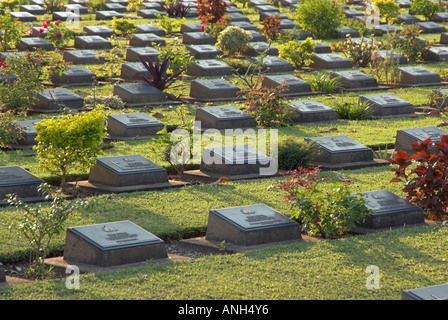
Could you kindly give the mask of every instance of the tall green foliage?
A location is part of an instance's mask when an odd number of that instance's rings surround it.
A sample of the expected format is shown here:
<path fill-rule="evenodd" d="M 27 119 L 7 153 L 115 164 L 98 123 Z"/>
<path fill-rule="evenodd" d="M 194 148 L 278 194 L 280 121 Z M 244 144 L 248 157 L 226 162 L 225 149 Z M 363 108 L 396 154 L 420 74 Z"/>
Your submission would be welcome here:
<path fill-rule="evenodd" d="M 343 14 L 342 9 L 337 2 L 327 0 L 305 0 L 298 5 L 297 11 L 296 20 L 300 27 L 306 31 L 312 33 L 314 38 L 320 39 L 335 38 L 337 34 L 337 29 L 340 25 Z"/>

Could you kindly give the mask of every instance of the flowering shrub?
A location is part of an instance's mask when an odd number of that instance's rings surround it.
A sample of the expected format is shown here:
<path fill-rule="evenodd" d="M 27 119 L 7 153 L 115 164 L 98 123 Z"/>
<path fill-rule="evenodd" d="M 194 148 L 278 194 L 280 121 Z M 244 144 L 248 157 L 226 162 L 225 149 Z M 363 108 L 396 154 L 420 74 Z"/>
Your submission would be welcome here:
<path fill-rule="evenodd" d="M 290 202 L 297 212 L 293 217 L 301 223 L 303 231 L 311 235 L 320 234 L 323 238 L 337 237 L 346 234 L 354 227 L 356 222 L 365 217 L 372 211 L 365 206 L 365 201 L 361 195 L 355 196 L 350 193 L 349 185 L 353 182 L 334 182 L 332 186 L 333 191 L 329 192 L 325 191 L 320 188 L 323 182 L 331 179 L 319 176 L 319 167 L 311 170 L 299 167 L 297 170 L 291 171 L 285 174 L 286 180 L 277 182 L 278 187 L 287 193 L 284 198 L 284 202 Z"/>
<path fill-rule="evenodd" d="M 400 182 L 405 184 L 403 191 L 407 193 L 406 199 L 411 202 L 427 211 L 429 219 L 439 221 L 447 219 L 448 195 L 448 135 L 443 135 L 439 141 L 434 143 L 430 138 L 420 142 L 412 144 L 411 149 L 417 152 L 410 156 L 404 151 L 398 150 L 394 158 L 388 159 L 391 164 L 397 165 L 397 167 L 392 169 L 396 176 L 390 182 Z"/>
<path fill-rule="evenodd" d="M 236 26 L 229 26 L 220 33 L 217 39 L 216 47 L 221 50 L 227 55 L 236 55 L 244 52 L 248 48 L 247 45 L 253 38 L 250 32 Z"/>
<path fill-rule="evenodd" d="M 73 32 L 61 24 L 61 22 L 59 21 L 52 22 L 47 19 L 42 25 L 42 26 L 39 30 L 39 34 L 46 32 L 48 34 L 44 37 L 49 40 L 56 48 L 61 49 L 65 48 L 67 44 L 71 37 L 73 37 Z M 29 29 L 27 33 L 32 36 L 34 32 L 33 29 Z"/>
<path fill-rule="evenodd" d="M 348 39 L 334 43 L 332 49 L 336 51 L 340 52 L 349 59 L 354 67 L 367 67 L 371 60 L 373 55 L 379 51 L 379 49 L 377 45 L 373 43 L 365 42 L 363 37 L 360 42 L 356 42 L 350 37 L 346 38 Z"/>
<path fill-rule="evenodd" d="M 199 16 L 198 20 L 202 23 L 209 23 L 207 22 L 213 23 L 218 21 L 226 14 L 227 10 L 230 6 L 223 0 L 197 0 L 198 7 L 196 11 Z"/>
<path fill-rule="evenodd" d="M 378 0 L 372 4 L 378 8 L 380 12 L 380 16 L 385 18 L 386 23 L 390 23 L 391 22 L 397 18 L 400 12 L 400 6 L 393 0 Z"/>
<path fill-rule="evenodd" d="M 137 31 L 137 28 L 133 20 L 130 19 L 113 17 L 112 25 L 114 30 L 118 31 L 122 34 L 128 36 L 132 35 L 133 34 Z"/>
<path fill-rule="evenodd" d="M 242 94 L 246 100 L 245 106 L 247 107 L 246 111 L 254 116 L 258 124 L 265 127 L 274 127 L 287 126 L 290 122 L 290 109 L 288 101 L 281 97 L 281 93 L 286 91 L 287 88 L 283 82 L 281 85 L 273 88 L 268 88 L 261 86 L 244 91 Z"/>
<path fill-rule="evenodd" d="M 400 33 L 401 38 L 396 40 L 396 46 L 399 52 L 407 58 L 409 62 L 416 62 L 424 59 L 424 55 L 426 54 L 426 50 L 430 45 L 428 41 L 422 42 L 419 38 L 421 31 L 418 25 L 414 25 L 409 27 L 404 28 Z"/>
<path fill-rule="evenodd" d="M 217 21 L 213 23 L 204 24 L 200 27 L 202 32 L 206 32 L 211 35 L 215 37 L 218 37 L 220 33 L 230 25 L 231 21 L 229 15 L 224 15 Z"/>

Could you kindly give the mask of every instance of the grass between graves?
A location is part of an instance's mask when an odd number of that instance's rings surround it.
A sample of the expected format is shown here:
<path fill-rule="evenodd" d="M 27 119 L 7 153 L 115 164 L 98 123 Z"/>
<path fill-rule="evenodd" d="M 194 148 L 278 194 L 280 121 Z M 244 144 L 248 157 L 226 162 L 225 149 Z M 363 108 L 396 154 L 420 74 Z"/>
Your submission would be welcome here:
<path fill-rule="evenodd" d="M 402 290 L 445 283 L 448 277 L 447 266 L 448 250 L 445 244 L 448 236 L 448 228 L 440 226 L 434 227 L 417 227 L 385 232 L 377 234 L 351 237 L 339 240 L 326 240 L 314 242 L 304 242 L 288 246 L 265 249 L 243 254 L 209 256 L 190 261 L 148 266 L 100 274 L 80 275 L 80 287 L 77 291 L 67 289 L 64 280 L 40 281 L 32 284 L 0 289 L 0 299 L 47 299 L 122 299 L 126 300 L 151 299 L 188 299 L 208 300 L 231 299 L 255 299 L 346 300 L 401 299 Z M 368 289 L 366 285 L 369 275 L 365 269 L 371 265 L 377 266 L 379 270 L 379 289 Z"/>

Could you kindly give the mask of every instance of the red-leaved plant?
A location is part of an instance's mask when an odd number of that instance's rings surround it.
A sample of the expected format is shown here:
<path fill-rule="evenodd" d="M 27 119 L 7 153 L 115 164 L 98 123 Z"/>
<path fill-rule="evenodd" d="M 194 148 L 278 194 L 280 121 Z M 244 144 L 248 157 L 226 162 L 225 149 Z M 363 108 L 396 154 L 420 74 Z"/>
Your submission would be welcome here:
<path fill-rule="evenodd" d="M 395 172 L 396 177 L 391 180 L 391 182 L 402 182 L 406 184 L 402 190 L 407 193 L 406 199 L 425 210 L 430 220 L 441 221 L 447 218 L 448 196 L 448 135 L 444 135 L 439 142 L 433 143 L 431 137 L 425 140 L 411 145 L 411 149 L 416 152 L 410 156 L 404 151 L 399 149 L 394 158 L 389 159 L 390 163 L 397 165 L 392 171 Z"/>
<path fill-rule="evenodd" d="M 170 57 L 168 53 L 161 61 L 161 63 L 157 60 L 154 62 L 151 61 L 149 57 L 145 57 L 138 55 L 138 57 L 143 65 L 148 71 L 151 77 L 149 78 L 143 75 L 139 75 L 135 76 L 137 78 L 158 89 L 162 91 L 166 89 L 172 85 L 174 81 L 176 81 L 180 75 L 186 68 L 183 69 L 169 75 L 167 73 L 170 61 Z"/>

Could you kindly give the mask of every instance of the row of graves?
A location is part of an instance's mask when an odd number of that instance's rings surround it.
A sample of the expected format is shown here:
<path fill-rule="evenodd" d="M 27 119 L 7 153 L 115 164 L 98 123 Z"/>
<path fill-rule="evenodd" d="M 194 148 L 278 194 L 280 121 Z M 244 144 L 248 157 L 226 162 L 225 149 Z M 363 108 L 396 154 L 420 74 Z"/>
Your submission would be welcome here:
<path fill-rule="evenodd" d="M 191 182 L 212 182 L 224 176 L 231 180 L 270 177 L 280 175 L 276 169 L 267 176 L 259 173 L 273 166 L 274 159 L 246 144 L 203 149 L 203 157 L 214 161 L 202 161 L 199 170 L 186 171 L 187 182 L 177 182 L 170 180 L 166 169 L 137 154 L 97 158 L 87 181 L 78 182 L 79 187 L 99 193 L 115 193 L 178 187 Z M 130 221 L 116 221 L 107 223 L 67 228 L 64 256 L 46 260 L 56 267 L 78 266 L 82 272 L 97 272 L 145 263 L 149 260 L 156 262 L 174 261 L 176 257 L 168 254 L 163 240 Z M 228 245 L 226 252 L 242 252 L 268 246 L 292 243 L 303 241 L 300 224 L 262 203 L 245 206 L 213 209 L 209 211 L 206 236 L 180 240 L 178 246 L 211 253 L 220 253 L 223 240 Z M 183 43 L 197 60 L 186 73 L 195 79 L 191 83 L 189 98 L 195 101 L 215 101 L 228 103 L 221 106 L 197 108 L 195 120 L 201 122 L 202 129 L 215 129 L 258 128 L 253 116 L 235 107 L 232 102 L 238 99 L 239 88 L 225 78 L 232 75 L 232 69 L 217 58 L 222 52 L 214 47 L 217 39 L 200 30 L 201 23 L 187 23 L 182 26 Z M 266 39 L 235 5 L 231 4 L 232 23 L 252 32 L 254 41 L 251 45 L 252 59 L 257 60 L 259 52 L 269 49 L 263 86 L 274 87 L 286 82 L 295 125 L 320 122 L 338 122 L 335 110 L 311 98 L 319 92 L 312 92 L 310 84 L 292 75 L 294 67 L 278 57 L 278 50 L 267 43 Z M 104 26 L 84 27 L 85 35 L 76 37 L 73 50 L 64 51 L 64 59 L 73 64 L 67 72 L 52 78 L 56 88 L 39 93 L 39 99 L 33 110 L 38 113 L 56 113 L 60 102 L 73 109 L 83 110 L 83 98 L 71 91 L 70 86 L 91 85 L 93 73 L 85 65 L 104 63 L 98 51 L 112 48 L 108 38 L 115 32 Z M 347 91 L 371 90 L 372 94 L 359 96 L 360 101 L 368 101 L 376 117 L 390 117 L 415 114 L 415 108 L 412 104 L 392 94 L 375 94 L 375 90 L 383 89 L 373 77 L 352 68 L 350 61 L 332 51 L 328 45 L 318 42 L 312 68 L 331 70 L 331 77 L 341 77 L 343 89 Z M 171 103 L 165 93 L 135 80 L 135 76 L 147 72 L 139 61 L 138 55 L 156 60 L 160 53 L 153 47 L 153 43 L 165 44 L 163 30 L 152 24 L 138 26 L 138 32 L 130 40 L 125 62 L 122 66 L 121 77 L 130 81 L 115 85 L 113 92 L 131 107 Z M 385 189 L 361 193 L 374 213 L 358 223 L 354 231 L 360 234 L 425 224 L 423 210 Z M 317 143 L 321 151 L 312 162 L 327 170 L 351 169 L 388 164 L 385 160 L 375 159 L 373 150 L 344 135 L 305 138 Z M 164 127 L 164 123 L 145 113 L 109 114 L 106 128 L 111 138 L 116 140 L 151 139 Z M 15 192 L 26 201 L 41 201 L 35 188 L 43 181 L 19 166 L 0 167 L 0 198 L 4 199 L 7 193 Z M 442 86 L 440 75 L 421 66 L 407 66 L 406 58 L 397 56 L 400 60 L 401 86 Z M 447 133 L 436 126 L 397 130 L 395 148 L 411 153 L 411 144 L 430 138 L 437 141 Z M 419 24 L 424 32 L 440 33 L 440 46 L 433 46 L 435 60 L 448 57 L 448 33 L 437 21 L 421 22 L 412 15 L 403 15 L 399 18 L 409 23 Z M 0 59 L 37 47 L 46 50 L 53 50 L 54 46 L 40 35 L 22 38 L 16 53 L 8 52 L 0 53 Z M 96 20 L 106 20 L 121 16 L 126 10 L 126 0 L 107 0 L 107 11 L 96 12 Z M 31 0 L 32 5 L 20 7 L 20 12 L 10 13 L 23 22 L 37 21 L 35 14 L 41 14 L 41 0 Z M 446 285 L 405 291 L 402 299 L 429 299 L 432 293 L 446 290 Z M 34 146 L 36 133 L 34 126 L 39 120 L 16 122 L 26 128 L 21 148 Z M 53 20 L 67 19 L 74 6 L 81 18 L 87 11 L 80 0 L 70 0 L 67 11 L 53 14 Z M 262 0 L 252 0 L 251 5 L 257 8 L 261 18 L 279 13 L 277 8 Z M 155 14 L 164 14 L 156 1 L 146 1 L 146 9 L 138 11 L 138 15 L 147 18 L 155 18 Z M 356 31 L 344 27 L 341 31 L 341 39 L 349 32 L 354 40 L 362 41 Z M 345 15 L 364 20 L 363 14 L 347 8 Z M 391 25 L 378 25 L 377 32 L 389 32 L 398 28 Z M 293 28 L 295 23 L 283 16 L 282 28 Z M 296 6 L 293 1 L 283 0 L 282 5 Z M 399 0 L 401 7 L 407 7 L 407 0 Z M 441 14 L 441 21 L 446 22 L 447 16 Z M 293 100 L 305 96 L 305 100 Z M 304 33 L 304 39 L 310 35 Z"/>

